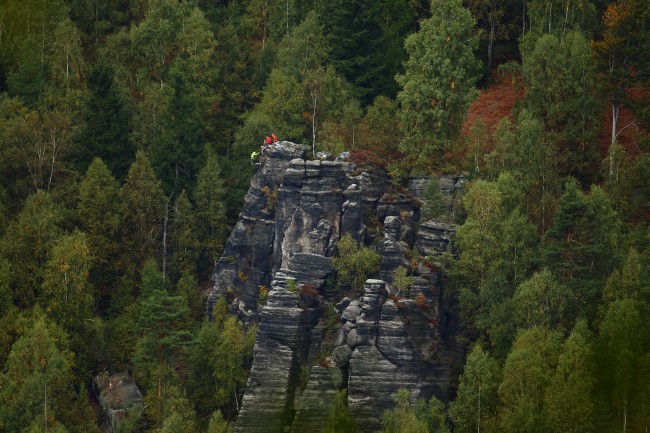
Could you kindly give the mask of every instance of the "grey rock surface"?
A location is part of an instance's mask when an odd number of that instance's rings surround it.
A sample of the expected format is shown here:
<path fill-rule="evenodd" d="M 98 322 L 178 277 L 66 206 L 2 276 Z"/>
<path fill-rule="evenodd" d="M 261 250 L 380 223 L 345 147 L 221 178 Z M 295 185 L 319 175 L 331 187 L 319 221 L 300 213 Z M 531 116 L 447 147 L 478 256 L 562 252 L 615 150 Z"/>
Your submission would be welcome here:
<path fill-rule="evenodd" d="M 278 142 L 266 152 L 245 199 L 244 209 L 215 268 L 207 305 L 209 315 L 217 298 L 226 297 L 243 323 L 259 323 L 251 369 L 235 430 L 239 433 L 251 433 L 321 431 L 337 389 L 347 388 L 349 409 L 359 422 L 362 433 L 379 431 L 383 411 L 392 408 L 394 395 L 400 387 L 407 387 L 414 398 L 436 396 L 444 401 L 448 398 L 452 364 L 461 352 L 455 345 L 458 323 L 442 295 L 446 276 L 433 264 L 424 262 L 424 257 L 438 257 L 448 250 L 456 227 L 446 222 L 428 220 L 419 225 L 419 204 L 411 193 L 392 183 L 386 170 L 380 167 L 357 166 L 347 154 L 333 159 L 327 154 L 310 161 L 310 149 L 294 143 Z M 336 253 L 338 240 L 348 233 L 359 243 L 374 249 L 381 257 L 381 272 L 367 280 L 362 294 L 342 293 L 333 286 L 330 257 Z M 390 296 L 389 288 L 394 272 L 400 265 L 408 268 L 415 279 L 408 298 Z M 464 187 L 463 176 L 450 176 L 439 180 L 451 208 Z M 260 286 L 271 287 L 264 306 L 258 304 Z M 418 262 L 411 260 L 414 250 L 423 258 Z M 290 291 L 289 280 L 296 280 L 295 291 Z"/>
<path fill-rule="evenodd" d="M 119 373 L 111 375 L 107 372 L 102 372 L 95 377 L 92 383 L 94 392 L 99 403 L 100 413 L 100 422 L 104 430 L 108 433 L 113 433 L 117 431 L 121 422 L 126 418 L 133 417 L 139 417 L 143 409 L 143 397 L 133 378 L 126 373 Z"/>

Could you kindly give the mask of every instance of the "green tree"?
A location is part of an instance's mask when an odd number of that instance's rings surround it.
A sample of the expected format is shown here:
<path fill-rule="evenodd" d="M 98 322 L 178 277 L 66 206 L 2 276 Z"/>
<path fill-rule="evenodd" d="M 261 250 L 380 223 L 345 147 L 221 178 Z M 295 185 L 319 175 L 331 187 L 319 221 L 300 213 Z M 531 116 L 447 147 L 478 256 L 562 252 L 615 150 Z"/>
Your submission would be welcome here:
<path fill-rule="evenodd" d="M 256 335 L 256 326 L 245 330 L 236 317 L 231 316 L 224 321 L 217 345 L 213 350 L 210 362 L 213 378 L 217 382 L 216 397 L 216 402 L 219 407 L 232 402 L 233 397 L 238 399 L 237 390 L 245 385 L 248 375 L 244 361 L 251 358 Z M 239 407 L 238 400 L 235 406 Z"/>
<path fill-rule="evenodd" d="M 650 16 L 650 8 L 647 2 L 638 0 L 618 0 L 609 4 L 603 15 L 602 23 L 603 27 L 602 39 L 595 42 L 594 47 L 597 54 L 601 70 L 606 77 L 611 109 L 611 143 L 609 155 L 609 161 L 608 178 L 614 178 L 616 174 L 614 161 L 616 160 L 615 147 L 620 132 L 636 122 L 623 126 L 619 125 L 620 107 L 629 100 L 625 90 L 640 78 L 648 73 L 650 65 L 650 59 L 646 49 L 650 35 L 647 28 L 647 23 Z"/>
<path fill-rule="evenodd" d="M 559 335 L 551 332 L 544 328 L 534 327 L 520 333 L 513 345 L 503 368 L 503 379 L 498 391 L 501 402 L 499 417 L 502 431 L 527 433 L 542 432 L 546 430 L 543 408 L 544 396 L 551 380 L 551 374 L 557 364 L 560 347 Z"/>
<path fill-rule="evenodd" d="M 182 353 L 183 349 L 192 343 L 192 336 L 189 330 L 189 310 L 183 297 L 170 294 L 161 286 L 141 302 L 141 310 L 137 325 L 141 337 L 138 341 L 134 359 L 137 377 L 142 378 L 149 387 L 153 396 L 153 406 L 150 413 L 155 422 L 160 426 L 163 421 L 163 404 L 166 397 L 166 388 L 170 380 L 175 375 L 173 362 L 178 362 L 178 356 Z"/>
<path fill-rule="evenodd" d="M 183 14 L 182 8 L 187 5 L 170 0 L 152 0 L 148 6 L 144 18 L 138 25 L 131 28 L 130 37 L 132 46 L 138 59 L 142 74 L 151 81 L 158 82 L 162 85 L 165 78 L 165 73 L 175 52 L 175 46 L 176 36 L 182 26 Z"/>
<path fill-rule="evenodd" d="M 545 395 L 544 410 L 551 432 L 584 433 L 593 431 L 594 406 L 592 400 L 592 393 L 595 381 L 592 348 L 592 336 L 585 320 L 579 320 L 562 348 L 557 367 Z"/>
<path fill-rule="evenodd" d="M 2 241 L 2 253 L 11 265 L 11 285 L 15 303 L 19 308 L 30 308 L 40 295 L 49 250 L 51 249 L 62 232 L 61 227 L 63 220 L 63 210 L 53 200 L 50 194 L 40 190 L 27 198 L 20 213 L 15 221 L 11 222 Z"/>
<path fill-rule="evenodd" d="M 62 236 L 55 242 L 48 254 L 48 260 L 44 275 L 43 289 L 46 307 L 46 311 L 52 315 L 59 325 L 69 332 L 77 332 L 84 322 L 92 318 L 94 303 L 93 291 L 88 281 L 91 258 L 85 234 L 76 230 L 73 234 Z"/>
<path fill-rule="evenodd" d="M 330 258 L 330 262 L 338 276 L 338 284 L 342 287 L 350 288 L 358 293 L 362 292 L 366 280 L 379 271 L 380 261 L 380 256 L 370 248 L 358 245 L 351 235 L 345 234 L 340 239 L 338 245 L 338 256 Z"/>
<path fill-rule="evenodd" d="M 382 433 L 404 433 L 408 432 L 427 433 L 450 433 L 446 426 L 446 416 L 445 405 L 434 396 L 431 399 L 428 404 L 423 399 L 419 399 L 413 407 L 410 403 L 410 392 L 402 387 L 395 395 L 396 408 L 384 412 Z"/>
<path fill-rule="evenodd" d="M 572 293 L 556 281 L 549 269 L 545 269 L 536 273 L 528 280 L 519 285 L 513 297 L 513 306 L 516 311 L 515 316 L 520 327 L 527 328 L 535 326 L 546 327 L 550 329 L 560 329 L 572 326 L 570 318 L 574 303 Z"/>
<path fill-rule="evenodd" d="M 419 31 L 405 39 L 405 47 L 409 57 L 405 64 L 405 72 L 395 77 L 401 89 L 397 96 L 400 107 L 400 127 L 406 136 L 399 147 L 422 168 L 430 167 L 432 159 L 434 165 L 440 165 L 442 161 L 442 154 L 448 143 L 458 135 L 470 103 L 477 95 L 475 85 L 480 75 L 480 63 L 473 55 L 479 40 L 472 35 L 475 22 L 469 11 L 464 8 L 459 0 L 439 0 L 431 3 L 431 18 L 421 22 Z"/>
<path fill-rule="evenodd" d="M 66 17 L 56 27 L 53 34 L 54 39 L 48 57 L 48 64 L 50 72 L 46 94 L 46 98 L 49 104 L 59 108 L 68 115 L 78 113 L 84 91 L 83 82 L 86 72 L 86 65 L 83 57 L 80 32 L 70 18 Z"/>
<path fill-rule="evenodd" d="M 117 81 L 112 67 L 104 62 L 99 61 L 93 68 L 89 74 L 87 84 L 89 92 L 82 114 L 82 120 L 77 142 L 79 147 L 78 166 L 79 170 L 85 170 L 95 157 L 100 157 L 118 179 L 124 179 L 129 166 L 133 160 L 134 154 L 134 147 L 129 137 L 131 129 L 130 114 L 126 100 Z"/>
<path fill-rule="evenodd" d="M 568 182 L 564 193 L 560 199 L 559 207 L 556 212 L 553 225 L 545 234 L 545 252 L 547 265 L 556 271 L 560 282 L 572 289 L 576 297 L 578 311 L 583 311 L 586 306 L 593 311 L 594 301 L 600 294 L 604 279 L 612 270 L 615 258 L 614 254 L 619 224 L 617 215 L 611 207 L 611 203 L 604 192 L 597 186 L 593 187 L 588 195 L 583 194 L 575 182 Z"/>
<path fill-rule="evenodd" d="M 358 136 L 357 140 L 361 148 L 367 148 L 391 160 L 398 148 L 398 146 L 403 137 L 399 127 L 398 112 L 398 108 L 395 101 L 385 96 L 379 95 L 367 109 L 359 127 Z"/>
<path fill-rule="evenodd" d="M 163 411 L 164 416 L 160 433 L 195 433 L 195 414 L 187 398 L 177 386 L 170 386 L 165 389 L 165 399 Z"/>
<path fill-rule="evenodd" d="M 358 433 L 359 429 L 357 423 L 349 412 L 347 406 L 347 393 L 345 389 L 337 392 L 328 417 L 326 423 L 323 433 Z"/>
<path fill-rule="evenodd" d="M 198 238 L 201 240 L 202 256 L 206 262 L 205 266 L 210 269 L 215 265 L 224 247 L 227 234 L 226 211 L 224 204 L 226 191 L 219 161 L 215 153 L 208 150 L 205 166 L 200 171 L 194 196 L 196 207 L 196 217 L 199 234 Z"/>
<path fill-rule="evenodd" d="M 136 159 L 129 170 L 126 180 L 120 191 L 121 209 L 121 231 L 120 236 L 123 246 L 123 250 L 129 252 L 122 257 L 121 266 L 127 277 L 131 278 L 141 269 L 144 261 L 155 254 L 162 228 L 160 223 L 164 214 L 165 201 L 157 179 L 144 152 L 140 151 L 136 154 Z"/>
<path fill-rule="evenodd" d="M 351 1 L 337 0 L 333 2 L 321 3 L 318 12 L 321 24 L 327 31 L 325 35 L 328 45 L 331 49 L 331 54 L 329 60 L 339 74 L 352 84 L 352 94 L 361 100 L 362 105 L 367 105 L 381 92 L 382 84 L 386 82 L 386 64 L 382 62 L 383 58 L 379 55 L 378 51 L 383 49 L 382 42 L 383 36 L 379 20 L 381 3 L 367 0 L 359 0 Z"/>
<path fill-rule="evenodd" d="M 547 131 L 552 134 L 552 138 L 559 142 L 561 173 L 570 173 L 587 183 L 590 179 L 589 173 L 593 164 L 598 156 L 595 147 L 595 136 L 599 119 L 599 107 L 596 80 L 596 71 L 589 40 L 579 31 L 571 31 L 560 38 L 550 34 L 541 36 L 537 41 L 533 50 L 523 58 L 522 73 L 526 88 L 524 103 L 534 116 L 542 120 Z"/>
<path fill-rule="evenodd" d="M 210 418 L 207 433 L 232 433 L 232 428 L 228 424 L 219 410 L 215 410 Z"/>
<path fill-rule="evenodd" d="M 184 273 L 195 274 L 197 261 L 200 253 L 199 227 L 196 221 L 195 212 L 186 192 L 183 190 L 176 200 L 173 211 L 172 222 L 170 229 L 170 244 L 172 252 L 171 263 L 171 270 L 172 280 L 176 281 Z"/>
<path fill-rule="evenodd" d="M 599 388 L 609 406 L 609 412 L 616 421 L 617 430 L 625 432 L 634 424 L 633 410 L 636 403 L 634 397 L 643 383 L 638 374 L 645 371 L 640 368 L 644 346 L 644 341 L 648 339 L 647 330 L 642 325 L 641 313 L 643 307 L 647 308 L 647 304 L 627 298 L 615 300 L 609 304 L 599 328 L 599 336 L 598 340 L 599 350 L 600 376 L 602 383 Z"/>
<path fill-rule="evenodd" d="M 382 423 L 383 425 L 382 433 L 404 433 L 408 432 L 417 433 L 429 433 L 429 429 L 425 420 L 418 419 L 410 403 L 410 392 L 402 387 L 397 393 L 395 397 L 395 409 L 385 412 Z"/>
<path fill-rule="evenodd" d="M 450 405 L 450 415 L 455 427 L 454 431 L 460 433 L 467 433 L 485 431 L 495 431 L 494 426 L 496 422 L 496 410 L 499 402 L 497 393 L 500 381 L 501 371 L 496 361 L 477 344 L 467 358 L 463 372 L 461 376 L 456 400 Z"/>
<path fill-rule="evenodd" d="M 89 248 L 93 259 L 90 270 L 90 280 L 96 288 L 96 301 L 100 303 L 109 299 L 116 277 L 116 263 L 119 247 L 117 236 L 120 222 L 119 195 L 119 184 L 101 159 L 95 157 L 79 186 L 79 201 L 77 207 L 77 218 L 86 235 Z"/>
<path fill-rule="evenodd" d="M 71 399 L 70 385 L 72 378 L 73 355 L 69 348 L 67 337 L 64 332 L 53 323 L 48 321 L 44 314 L 37 310 L 29 325 L 22 329 L 20 337 L 14 343 L 0 378 L 0 429 L 7 432 L 26 431 L 26 428 L 38 427 L 48 431 L 61 431 L 62 416 Z"/>

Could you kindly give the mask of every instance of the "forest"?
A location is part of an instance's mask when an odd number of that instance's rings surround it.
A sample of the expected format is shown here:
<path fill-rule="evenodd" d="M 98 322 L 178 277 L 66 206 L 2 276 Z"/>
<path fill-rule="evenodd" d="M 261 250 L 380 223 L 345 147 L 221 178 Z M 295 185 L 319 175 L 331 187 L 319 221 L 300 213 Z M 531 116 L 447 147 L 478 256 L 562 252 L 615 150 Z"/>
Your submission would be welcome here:
<path fill-rule="evenodd" d="M 646 432 L 650 424 L 650 327 L 642 322 L 650 310 L 650 2 L 642 0 L 4 0 L 0 4 L 0 432 L 101 432 L 89 384 L 100 371 L 130 371 L 144 395 L 144 413 L 119 427 L 122 432 L 230 432 L 241 402 L 235 391 L 245 386 L 255 340 L 255 326 L 243 326 L 220 301 L 210 322 L 205 317 L 205 292 L 215 264 L 236 221 L 254 169 L 248 156 L 273 132 L 281 139 L 308 145 L 311 153 L 363 150 L 384 163 L 394 182 L 406 183 L 409 178 L 463 172 L 471 179 L 463 200 L 463 217 L 444 269 L 463 329 L 466 361 L 458 370 L 451 401 L 410 403 L 408 393 L 397 393 L 395 409 L 383 415 L 383 433 L 497 432 Z M 341 398 L 324 416 L 324 432 L 358 432 Z M 489 93 L 500 82 L 503 93 Z"/>

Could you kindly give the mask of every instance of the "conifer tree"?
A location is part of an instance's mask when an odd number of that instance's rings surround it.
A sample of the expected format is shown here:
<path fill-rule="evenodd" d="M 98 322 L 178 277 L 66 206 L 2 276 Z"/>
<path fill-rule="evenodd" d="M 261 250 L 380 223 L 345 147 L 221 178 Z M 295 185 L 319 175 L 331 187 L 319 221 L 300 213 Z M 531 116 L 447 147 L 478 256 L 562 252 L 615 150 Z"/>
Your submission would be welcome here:
<path fill-rule="evenodd" d="M 199 232 L 198 236 L 201 240 L 202 256 L 207 261 L 206 266 L 210 269 L 215 265 L 225 244 L 228 229 L 226 220 L 224 200 L 226 192 L 218 158 L 213 151 L 208 150 L 205 166 L 200 171 L 194 197 L 196 204 L 196 219 Z"/>
<path fill-rule="evenodd" d="M 136 367 L 136 375 L 144 379 L 152 393 L 155 404 L 151 411 L 152 417 L 159 426 L 163 420 L 163 401 L 165 397 L 165 389 L 170 379 L 174 377 L 174 367 L 173 363 L 182 353 L 184 348 L 192 343 L 192 336 L 189 330 L 189 309 L 183 296 L 172 295 L 161 286 L 141 301 L 140 316 L 137 323 L 137 328 L 141 336 L 137 344 L 134 362 Z"/>
<path fill-rule="evenodd" d="M 118 179 L 124 179 L 130 165 L 134 158 L 134 148 L 130 140 L 130 115 L 127 103 L 116 80 L 112 66 L 99 61 L 90 72 L 87 83 L 89 95 L 82 113 L 82 123 L 77 142 L 79 148 L 78 165 L 79 170 L 85 170 L 95 157 L 100 157 Z"/>
<path fill-rule="evenodd" d="M 90 270 L 90 279 L 95 287 L 97 295 L 97 303 L 110 298 L 111 290 L 116 278 L 116 264 L 119 247 L 117 236 L 120 222 L 119 207 L 119 184 L 101 159 L 95 157 L 79 186 L 79 201 L 77 207 L 77 217 L 86 235 L 89 248 L 93 259 Z"/>
<path fill-rule="evenodd" d="M 136 159 L 129 170 L 128 175 L 120 192 L 121 208 L 121 231 L 120 236 L 124 249 L 127 253 L 122 256 L 121 267 L 128 276 L 134 277 L 147 259 L 155 255 L 162 231 L 161 223 L 164 213 L 165 200 L 157 179 L 144 152 L 140 151 L 136 154 Z"/>

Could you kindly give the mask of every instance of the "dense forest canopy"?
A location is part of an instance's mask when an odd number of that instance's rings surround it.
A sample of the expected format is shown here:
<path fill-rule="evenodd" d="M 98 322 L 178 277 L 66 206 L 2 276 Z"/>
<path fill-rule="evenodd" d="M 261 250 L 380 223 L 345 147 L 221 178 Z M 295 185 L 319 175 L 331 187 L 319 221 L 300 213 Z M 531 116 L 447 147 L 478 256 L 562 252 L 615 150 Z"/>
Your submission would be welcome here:
<path fill-rule="evenodd" d="M 248 157 L 272 131 L 281 139 L 308 144 L 314 153 L 367 149 L 384 158 L 394 182 L 404 182 L 410 177 L 464 171 L 471 177 L 455 242 L 458 255 L 446 263 L 453 298 L 465 329 L 467 356 L 452 401 L 411 404 L 402 393 L 383 423 L 385 432 L 642 432 L 650 425 L 650 330 L 643 320 L 650 311 L 650 4 L 645 0 L 219 0 L 4 0 L 0 6 L 0 432 L 99 432 L 87 392 L 89 380 L 101 370 L 130 371 L 145 394 L 145 415 L 124 431 L 224 432 L 237 417 L 237 390 L 245 384 L 256 330 L 227 315 L 225 303 L 217 305 L 211 323 L 204 320 L 203 289 L 237 216 L 253 170 Z M 332 410 L 326 431 L 356 431 L 341 395 Z M 498 84 L 510 96 L 497 94 L 482 113 L 472 112 L 472 104 Z M 509 96 L 513 102 L 504 114 L 490 108 Z"/>

